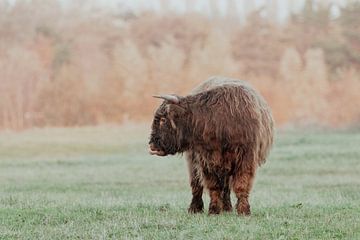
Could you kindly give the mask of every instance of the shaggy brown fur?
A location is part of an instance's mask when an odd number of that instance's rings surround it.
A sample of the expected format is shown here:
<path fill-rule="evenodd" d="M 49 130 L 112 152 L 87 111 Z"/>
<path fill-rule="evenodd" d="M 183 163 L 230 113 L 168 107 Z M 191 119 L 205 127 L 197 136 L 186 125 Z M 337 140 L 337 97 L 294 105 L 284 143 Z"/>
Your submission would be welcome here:
<path fill-rule="evenodd" d="M 194 89 L 190 95 L 183 97 L 172 95 L 159 96 L 165 100 L 156 111 L 153 122 L 150 140 L 150 153 L 162 156 L 178 153 L 186 152 L 193 198 L 188 212 L 195 213 L 203 211 L 203 203 L 202 196 L 204 187 L 209 191 L 210 199 L 209 214 L 217 214 L 223 211 L 231 211 L 230 188 L 234 191 L 238 199 L 236 207 L 238 214 L 250 215 L 249 196 L 256 170 L 265 161 L 273 142 L 273 120 L 270 109 L 263 98 L 247 82 L 220 77 L 212 77 Z"/>

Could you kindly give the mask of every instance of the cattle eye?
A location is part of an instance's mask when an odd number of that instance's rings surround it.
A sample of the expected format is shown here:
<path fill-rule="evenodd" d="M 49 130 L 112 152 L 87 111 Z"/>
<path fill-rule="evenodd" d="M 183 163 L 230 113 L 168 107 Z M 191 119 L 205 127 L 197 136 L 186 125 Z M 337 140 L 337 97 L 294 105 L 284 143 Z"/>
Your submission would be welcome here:
<path fill-rule="evenodd" d="M 162 124 L 166 123 L 167 119 L 165 118 L 160 118 L 160 124 Z"/>

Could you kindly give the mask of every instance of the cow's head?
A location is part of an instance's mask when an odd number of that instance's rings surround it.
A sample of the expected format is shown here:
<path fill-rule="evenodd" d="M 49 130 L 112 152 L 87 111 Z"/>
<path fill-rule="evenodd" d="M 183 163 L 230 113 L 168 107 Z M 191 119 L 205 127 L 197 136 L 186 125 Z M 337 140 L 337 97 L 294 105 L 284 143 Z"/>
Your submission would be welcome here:
<path fill-rule="evenodd" d="M 185 98 L 174 95 L 162 95 L 160 96 L 154 96 L 154 97 L 163 99 L 163 102 L 156 111 L 155 114 L 152 125 L 152 129 L 149 144 L 149 153 L 155 155 L 161 156 L 165 156 L 169 154 L 173 155 L 174 154 L 185 151 L 189 143 L 189 136 L 188 132 L 189 126 L 188 122 L 190 113 L 186 104 Z"/>

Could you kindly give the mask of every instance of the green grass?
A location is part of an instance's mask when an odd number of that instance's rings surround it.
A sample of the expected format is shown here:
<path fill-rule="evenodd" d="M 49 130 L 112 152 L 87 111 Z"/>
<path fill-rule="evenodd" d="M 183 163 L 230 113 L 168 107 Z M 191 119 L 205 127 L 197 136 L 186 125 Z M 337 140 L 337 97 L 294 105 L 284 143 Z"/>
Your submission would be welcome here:
<path fill-rule="evenodd" d="M 332 133 L 328 132 L 316 133 L 307 133 L 295 132 L 278 134 L 276 144 L 267 163 L 259 169 L 251 197 L 252 217 L 240 217 L 234 213 L 215 216 L 186 214 L 191 197 L 185 162 L 180 156 L 162 158 L 150 156 L 146 153 L 148 128 L 134 126 L 125 128 L 105 127 L 93 128 L 32 130 L 19 133 L 0 132 L 0 239 L 360 239 L 360 133 Z M 205 201 L 206 206 L 209 201 L 207 195 Z"/>

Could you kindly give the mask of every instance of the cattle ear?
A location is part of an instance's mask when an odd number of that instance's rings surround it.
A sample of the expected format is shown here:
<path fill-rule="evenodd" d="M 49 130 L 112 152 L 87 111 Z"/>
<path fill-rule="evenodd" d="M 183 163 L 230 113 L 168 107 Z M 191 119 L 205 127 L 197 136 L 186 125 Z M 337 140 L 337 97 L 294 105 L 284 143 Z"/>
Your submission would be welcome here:
<path fill-rule="evenodd" d="M 182 115 L 186 112 L 186 109 L 180 105 L 174 104 L 168 104 L 167 107 L 167 112 L 170 117 L 173 118 L 177 116 L 181 116 Z"/>
<path fill-rule="evenodd" d="M 175 122 L 175 119 L 179 117 L 180 116 L 184 115 L 186 111 L 183 107 L 177 104 L 168 104 L 166 107 L 167 114 L 169 118 L 171 125 L 173 129 L 177 129 Z"/>

